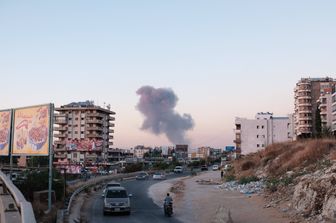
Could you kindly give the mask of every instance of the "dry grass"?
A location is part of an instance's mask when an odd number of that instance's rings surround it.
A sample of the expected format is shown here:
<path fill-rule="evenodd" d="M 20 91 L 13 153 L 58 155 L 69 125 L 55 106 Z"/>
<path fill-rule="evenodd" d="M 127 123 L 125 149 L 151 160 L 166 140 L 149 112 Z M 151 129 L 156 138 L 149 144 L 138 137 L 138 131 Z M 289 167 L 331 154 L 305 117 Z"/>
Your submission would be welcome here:
<path fill-rule="evenodd" d="M 268 175 L 277 176 L 282 174 L 288 171 L 308 166 L 324 159 L 335 160 L 336 158 L 336 140 L 330 139 L 314 139 L 312 140 L 305 140 L 292 142 L 280 143 L 274 144 L 269 146 L 264 150 L 247 156 L 240 160 L 234 165 L 236 174 L 241 175 L 246 175 L 245 171 L 250 174 L 254 172 L 254 173 L 259 169 L 265 169 Z"/>

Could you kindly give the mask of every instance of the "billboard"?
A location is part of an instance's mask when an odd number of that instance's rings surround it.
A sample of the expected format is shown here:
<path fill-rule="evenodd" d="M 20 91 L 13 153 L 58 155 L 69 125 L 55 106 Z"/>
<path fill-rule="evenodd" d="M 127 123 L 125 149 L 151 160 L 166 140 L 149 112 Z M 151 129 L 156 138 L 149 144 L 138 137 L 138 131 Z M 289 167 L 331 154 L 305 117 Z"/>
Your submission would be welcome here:
<path fill-rule="evenodd" d="M 102 150 L 103 148 L 103 140 L 89 139 L 71 139 L 66 141 L 66 148 L 67 150 L 84 151 L 93 151 Z"/>
<path fill-rule="evenodd" d="M 46 105 L 42 105 L 24 108 L 14 109 L 14 124 L 13 128 L 12 155 L 48 155 L 49 153 L 50 136 L 51 128 L 51 103 Z"/>
<path fill-rule="evenodd" d="M 11 134 L 11 110 L 2 110 L 4 111 L 0 111 L 0 156 L 8 156 L 9 154 L 10 132 Z"/>

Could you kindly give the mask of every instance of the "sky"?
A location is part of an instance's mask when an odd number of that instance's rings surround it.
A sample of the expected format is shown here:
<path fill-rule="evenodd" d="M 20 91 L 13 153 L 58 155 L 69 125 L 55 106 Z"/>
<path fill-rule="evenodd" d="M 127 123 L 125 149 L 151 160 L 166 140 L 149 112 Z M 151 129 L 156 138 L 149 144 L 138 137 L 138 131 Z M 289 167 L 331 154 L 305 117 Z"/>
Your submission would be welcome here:
<path fill-rule="evenodd" d="M 118 0 L 95 1 L 83 0 L 33 1 L 0 0 L 0 80 L 1 86 L 0 109 L 20 107 L 51 102 L 58 106 L 75 101 L 94 100 L 97 105 L 111 104 L 112 110 L 116 112 L 115 131 L 115 147 L 128 148 L 139 144 L 149 146 L 171 145 L 165 135 L 156 135 L 141 129 L 144 116 L 135 108 L 140 98 L 135 92 L 143 86 L 172 89 L 178 98 L 175 111 L 181 114 L 190 114 L 194 121 L 194 127 L 186 133 L 192 147 L 207 146 L 222 148 L 227 145 L 233 145 L 235 117 L 253 118 L 257 112 L 273 112 L 275 116 L 283 116 L 293 112 L 293 90 L 297 81 L 302 77 L 335 77 L 336 57 L 336 1 L 301 0 L 263 1 L 237 0 L 233 1 L 219 0 L 202 1 L 198 0 Z"/>

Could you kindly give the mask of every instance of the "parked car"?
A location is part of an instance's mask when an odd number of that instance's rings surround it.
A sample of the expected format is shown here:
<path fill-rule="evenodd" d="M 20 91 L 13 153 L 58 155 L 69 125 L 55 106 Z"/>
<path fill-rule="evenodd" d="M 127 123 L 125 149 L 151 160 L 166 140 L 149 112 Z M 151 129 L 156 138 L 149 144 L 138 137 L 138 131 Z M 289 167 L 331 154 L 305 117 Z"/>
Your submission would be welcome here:
<path fill-rule="evenodd" d="M 217 165 L 213 165 L 212 168 L 213 171 L 215 171 L 219 170 L 219 166 Z"/>
<path fill-rule="evenodd" d="M 105 197 L 106 190 L 109 188 L 114 187 L 121 187 L 121 184 L 115 181 L 111 181 L 109 182 L 108 182 L 102 192 L 102 197 Z"/>
<path fill-rule="evenodd" d="M 174 169 L 174 173 L 183 173 L 183 167 L 181 166 L 176 166 Z"/>
<path fill-rule="evenodd" d="M 116 213 L 123 212 L 127 214 L 131 214 L 131 210 L 130 195 L 127 194 L 127 190 L 123 187 L 110 187 L 106 189 L 104 200 L 103 214 L 105 215 L 108 213 Z"/>
<path fill-rule="evenodd" d="M 202 166 L 201 167 L 201 171 L 207 171 L 208 169 L 209 168 L 205 165 L 204 165 Z"/>
<path fill-rule="evenodd" d="M 136 180 L 145 180 L 149 179 L 149 174 L 145 172 L 143 172 L 139 173 L 136 177 Z"/>
<path fill-rule="evenodd" d="M 153 174 L 153 179 L 156 180 L 162 180 L 166 179 L 166 178 L 165 174 L 161 172 L 158 172 Z"/>

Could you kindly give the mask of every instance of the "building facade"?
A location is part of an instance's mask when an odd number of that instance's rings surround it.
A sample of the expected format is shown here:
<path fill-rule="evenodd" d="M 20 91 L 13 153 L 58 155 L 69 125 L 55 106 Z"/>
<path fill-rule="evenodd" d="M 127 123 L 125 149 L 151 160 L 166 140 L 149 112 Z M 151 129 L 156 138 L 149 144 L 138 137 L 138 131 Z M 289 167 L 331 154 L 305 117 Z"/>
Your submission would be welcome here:
<path fill-rule="evenodd" d="M 292 141 L 294 128 L 293 127 L 293 119 L 291 115 L 287 117 L 273 117 L 273 114 L 269 112 L 265 113 L 260 113 L 256 114 L 255 119 L 236 118 L 235 123 L 235 138 L 234 142 L 236 145 L 236 150 L 241 151 L 241 153 L 245 154 L 258 151 L 258 150 L 263 149 L 269 145 L 279 142 Z"/>
<path fill-rule="evenodd" d="M 97 168 L 101 165 L 108 163 L 108 154 L 109 148 L 113 146 L 114 120 L 115 112 L 109 110 L 109 106 L 107 109 L 97 106 L 91 101 L 72 103 L 56 108 L 55 123 L 56 124 L 54 136 L 54 165 L 58 168 L 68 169 L 67 172 L 78 173 L 82 167 L 91 168 Z"/>
<path fill-rule="evenodd" d="M 336 85 L 336 81 L 334 79 L 326 77 L 327 78 L 302 78 L 296 85 L 294 92 L 294 110 L 295 132 L 295 138 L 304 138 L 311 137 L 316 135 L 316 114 L 320 99 L 321 95 L 326 95 L 332 91 Z"/>

